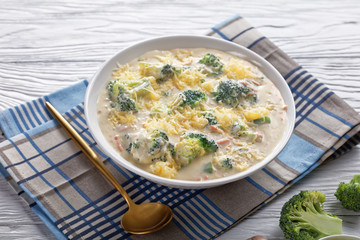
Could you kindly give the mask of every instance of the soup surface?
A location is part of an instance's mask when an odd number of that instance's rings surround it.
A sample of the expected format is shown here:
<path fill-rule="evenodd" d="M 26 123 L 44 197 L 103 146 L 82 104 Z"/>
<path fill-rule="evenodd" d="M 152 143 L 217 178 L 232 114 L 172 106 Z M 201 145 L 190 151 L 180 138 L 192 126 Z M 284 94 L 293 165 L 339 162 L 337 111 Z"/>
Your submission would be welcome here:
<path fill-rule="evenodd" d="M 120 65 L 114 70 L 111 78 L 101 93 L 98 100 L 98 119 L 103 134 L 121 156 L 144 170 L 163 177 L 187 180 L 205 180 L 223 177 L 242 171 L 263 160 L 276 146 L 284 134 L 287 123 L 286 106 L 277 88 L 258 68 L 249 62 L 227 53 L 211 49 L 194 48 L 192 49 L 175 49 L 168 51 L 150 51 L 125 65 Z"/>

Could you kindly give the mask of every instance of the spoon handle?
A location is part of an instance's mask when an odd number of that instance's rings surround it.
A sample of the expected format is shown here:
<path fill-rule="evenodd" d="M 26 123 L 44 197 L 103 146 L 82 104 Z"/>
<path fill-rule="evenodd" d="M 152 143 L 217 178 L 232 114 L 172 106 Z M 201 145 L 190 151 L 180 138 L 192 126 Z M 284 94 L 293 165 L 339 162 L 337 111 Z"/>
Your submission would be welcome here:
<path fill-rule="evenodd" d="M 49 102 L 45 102 L 45 104 L 48 109 L 59 123 L 64 129 L 65 131 L 72 139 L 76 144 L 89 159 L 95 166 L 104 176 L 120 193 L 123 196 L 129 207 L 135 204 L 131 199 L 127 193 L 123 188 L 117 181 L 101 160 L 100 160 L 96 154 L 85 141 L 67 121 Z"/>

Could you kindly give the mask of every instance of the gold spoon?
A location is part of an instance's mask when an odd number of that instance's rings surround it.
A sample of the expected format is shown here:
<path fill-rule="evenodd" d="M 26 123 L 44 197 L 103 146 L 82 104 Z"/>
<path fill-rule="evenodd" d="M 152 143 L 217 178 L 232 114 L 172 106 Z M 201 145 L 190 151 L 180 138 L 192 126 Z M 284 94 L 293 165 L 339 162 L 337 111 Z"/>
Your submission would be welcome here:
<path fill-rule="evenodd" d="M 145 234 L 154 232 L 159 230 L 166 226 L 171 221 L 173 214 L 169 207 L 161 203 L 154 203 L 152 202 L 140 204 L 135 204 L 124 189 L 117 181 L 101 160 L 97 156 L 95 152 L 91 149 L 85 141 L 72 127 L 52 105 L 48 102 L 44 103 L 54 117 L 60 124 L 64 128 L 66 132 L 87 157 L 88 157 L 95 166 L 105 177 L 120 193 L 128 204 L 129 209 L 122 218 L 121 223 L 124 230 L 133 234 Z"/>

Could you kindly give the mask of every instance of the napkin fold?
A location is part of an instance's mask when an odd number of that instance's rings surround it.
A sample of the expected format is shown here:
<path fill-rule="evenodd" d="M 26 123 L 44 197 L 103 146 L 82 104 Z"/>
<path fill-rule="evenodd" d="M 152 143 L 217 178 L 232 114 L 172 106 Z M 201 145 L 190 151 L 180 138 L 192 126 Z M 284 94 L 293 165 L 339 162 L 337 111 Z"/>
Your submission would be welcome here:
<path fill-rule="evenodd" d="M 58 239 L 211 239 L 219 235 L 270 201 L 327 159 L 340 156 L 360 142 L 360 115 L 323 84 L 289 57 L 268 39 L 241 17 L 237 15 L 215 26 L 208 35 L 232 41 L 251 49 L 266 59 L 283 75 L 290 87 L 294 97 L 297 111 L 295 129 L 290 141 L 278 157 L 264 168 L 244 179 L 217 188 L 194 190 L 185 190 L 160 186 L 118 166 L 101 151 L 89 132 L 83 113 L 83 101 L 87 83 L 83 81 L 52 94 L 4 111 L 0 113 L 0 126 L 7 139 L 0 144 L 0 171 L 9 183 L 39 216 Z M 120 226 L 121 217 L 127 211 L 127 205 L 121 196 L 97 171 L 55 121 L 45 107 L 44 101 L 50 101 L 93 148 L 136 203 L 152 201 L 162 202 L 171 207 L 174 213 L 174 220 L 160 232 L 139 236 L 128 234 Z"/>

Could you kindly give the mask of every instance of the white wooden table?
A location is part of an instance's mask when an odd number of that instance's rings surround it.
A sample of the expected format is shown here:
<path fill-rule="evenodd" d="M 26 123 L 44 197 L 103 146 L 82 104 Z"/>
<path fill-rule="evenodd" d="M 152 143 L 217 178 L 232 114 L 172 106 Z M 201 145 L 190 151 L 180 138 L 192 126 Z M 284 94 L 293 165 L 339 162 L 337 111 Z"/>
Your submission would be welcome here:
<path fill-rule="evenodd" d="M 214 25 L 236 14 L 242 15 L 305 68 L 332 89 L 360 113 L 360 0 L 326 1 L 303 0 L 291 2 L 287 0 L 255 1 L 234 0 L 226 1 L 199 0 L 173 1 L 158 0 L 104 1 L 97 3 L 88 0 L 34 1 L 0 0 L 0 110 L 22 103 L 74 83 L 82 79 L 89 79 L 103 62 L 118 50 L 138 41 L 146 38 L 170 34 L 202 34 Z M 343 233 L 360 235 L 360 213 L 344 210 L 333 195 L 339 181 L 348 181 L 356 173 L 360 173 L 360 147 L 355 147 L 351 152 L 335 160 L 326 162 L 268 205 L 249 217 L 234 228 L 223 235 L 218 239 L 244 239 L 260 233 L 270 239 L 284 239 L 278 224 L 280 210 L 284 202 L 301 190 L 322 190 L 327 196 L 326 210 L 343 218 Z M 54 237 L 42 222 L 12 190 L 4 179 L 0 179 L 0 239 L 54 239 Z"/>

